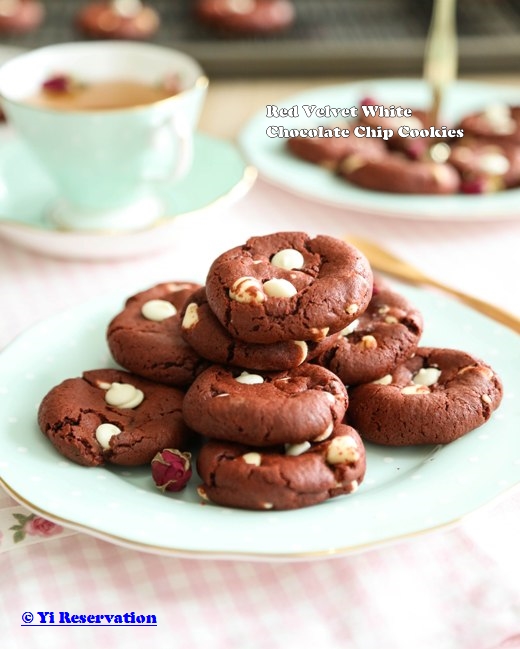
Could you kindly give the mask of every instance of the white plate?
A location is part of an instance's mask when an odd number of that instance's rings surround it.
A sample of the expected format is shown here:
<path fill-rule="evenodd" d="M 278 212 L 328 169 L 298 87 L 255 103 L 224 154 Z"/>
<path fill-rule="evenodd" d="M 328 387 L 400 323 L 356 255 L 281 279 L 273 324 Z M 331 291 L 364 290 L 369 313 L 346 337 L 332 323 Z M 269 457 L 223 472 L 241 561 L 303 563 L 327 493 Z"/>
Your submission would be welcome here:
<path fill-rule="evenodd" d="M 194 164 L 186 177 L 173 186 L 164 186 L 162 192 L 168 204 L 168 217 L 159 220 L 148 228 L 134 232 L 76 232 L 57 229 L 45 216 L 47 207 L 57 195 L 55 187 L 33 158 L 30 152 L 8 127 L 0 127 L 0 237 L 36 252 L 63 258 L 96 260 L 117 259 L 146 255 L 171 245 L 185 226 L 196 220 L 202 228 L 204 221 L 239 199 L 252 187 L 258 172 L 246 164 L 242 156 L 232 143 L 199 133 L 194 136 Z"/>
<path fill-rule="evenodd" d="M 520 481 L 520 400 L 517 396 L 520 347 L 517 335 L 471 310 L 440 295 L 398 286 L 423 312 L 427 326 L 423 343 L 463 349 L 485 358 L 503 378 L 506 393 L 502 405 L 487 424 L 449 445 L 396 449 L 367 445 L 367 475 L 357 492 L 309 508 L 285 512 L 252 512 L 201 503 L 196 493 L 197 475 L 182 494 L 164 495 L 154 487 L 149 469 L 83 468 L 61 457 L 38 429 L 35 419 L 39 402 L 51 387 L 68 377 L 77 376 L 87 369 L 113 366 L 105 341 L 107 321 L 118 311 L 127 294 L 110 297 L 58 315 L 28 330 L 0 354 L 0 481 L 13 497 L 38 514 L 70 527 L 118 544 L 154 553 L 196 557 L 275 558 L 305 558 L 349 553 L 451 524 L 505 492 Z"/>
<path fill-rule="evenodd" d="M 263 178 L 295 194 L 334 206 L 387 217 L 426 220 L 477 221 L 520 218 L 520 188 L 486 195 L 421 196 L 413 195 L 400 195 L 366 190 L 355 186 L 322 167 L 300 160 L 286 150 L 286 140 L 267 137 L 266 128 L 274 125 L 292 129 L 326 124 L 326 120 L 306 117 L 301 106 L 311 105 L 349 108 L 358 105 L 362 98 L 370 96 L 386 106 L 394 105 L 414 109 L 427 108 L 430 101 L 428 86 L 421 80 L 390 79 L 386 80 L 370 80 L 348 84 L 323 87 L 294 96 L 280 103 L 279 107 L 289 108 L 295 105 L 299 107 L 299 118 L 275 118 L 266 116 L 266 110 L 261 111 L 245 126 L 238 140 L 248 161 L 256 167 Z M 520 104 L 520 88 L 470 82 L 458 81 L 447 91 L 441 125 L 452 126 L 465 114 L 485 107 L 492 103 Z"/>

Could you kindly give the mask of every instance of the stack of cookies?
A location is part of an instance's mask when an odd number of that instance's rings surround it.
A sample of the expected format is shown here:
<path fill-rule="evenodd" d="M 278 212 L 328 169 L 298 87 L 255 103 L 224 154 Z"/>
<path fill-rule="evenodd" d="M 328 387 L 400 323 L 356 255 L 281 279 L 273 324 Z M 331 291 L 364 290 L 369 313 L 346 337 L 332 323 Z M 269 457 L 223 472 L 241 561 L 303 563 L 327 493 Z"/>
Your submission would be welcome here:
<path fill-rule="evenodd" d="M 278 233 L 272 235 L 252 238 L 246 244 L 223 253 L 211 265 L 204 288 L 195 293 L 183 309 L 182 330 L 184 338 L 201 354 L 215 363 L 196 378 L 184 398 L 183 411 L 186 424 L 210 440 L 199 451 L 197 467 L 204 484 L 198 490 L 202 496 L 223 505 L 253 509 L 290 509 L 315 504 L 333 496 L 353 492 L 364 477 L 365 451 L 357 432 L 343 421 L 348 403 L 346 387 L 338 376 L 326 367 L 310 362 L 328 350 L 338 335 L 366 310 L 372 291 L 372 273 L 368 262 L 357 249 L 332 237 L 320 236 L 312 238 L 302 233 Z"/>
<path fill-rule="evenodd" d="M 198 446 L 196 465 L 201 482 L 199 496 L 219 505 L 258 510 L 301 508 L 356 490 L 365 476 L 365 442 L 397 446 L 448 443 L 484 423 L 501 402 L 502 383 L 489 366 L 462 351 L 419 347 L 424 324 L 420 312 L 401 295 L 373 276 L 368 260 L 353 246 L 329 236 L 311 237 L 301 232 L 282 232 L 251 239 L 219 256 L 210 266 L 204 286 L 189 282 L 165 282 L 131 297 L 107 327 L 107 341 L 114 360 L 128 371 L 110 369 L 85 372 L 81 378 L 69 379 L 51 390 L 40 404 L 39 426 L 63 455 L 80 464 L 145 464 L 166 447 L 185 452 Z"/>

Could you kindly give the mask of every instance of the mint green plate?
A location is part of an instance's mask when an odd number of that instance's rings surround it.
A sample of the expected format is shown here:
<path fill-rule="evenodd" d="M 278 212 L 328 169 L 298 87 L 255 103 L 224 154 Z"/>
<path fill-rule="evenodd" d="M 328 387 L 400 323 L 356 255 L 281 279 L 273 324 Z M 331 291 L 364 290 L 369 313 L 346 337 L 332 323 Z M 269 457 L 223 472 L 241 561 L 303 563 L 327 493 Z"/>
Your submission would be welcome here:
<path fill-rule="evenodd" d="M 277 106 L 287 108 L 298 107 L 299 117 L 268 117 L 265 109 L 256 114 L 246 125 L 240 134 L 239 143 L 248 161 L 257 168 L 262 178 L 295 194 L 326 204 L 385 217 L 416 220 L 455 221 L 469 222 L 520 218 L 520 188 L 484 195 L 421 196 L 413 195 L 402 195 L 371 191 L 354 186 L 325 168 L 298 159 L 286 150 L 286 139 L 268 137 L 266 133 L 269 126 L 279 126 L 289 129 L 344 123 L 347 119 L 306 117 L 303 106 L 346 108 L 357 106 L 364 97 L 371 97 L 384 106 L 394 105 L 414 109 L 428 108 L 431 101 L 430 90 L 426 82 L 416 79 L 370 79 L 364 81 L 316 88 L 286 99 Z M 520 105 L 520 88 L 458 80 L 447 90 L 442 109 L 441 124 L 452 128 L 463 115 L 499 103 Z"/>
<path fill-rule="evenodd" d="M 163 184 L 161 191 L 168 205 L 168 217 L 162 218 L 143 230 L 123 233 L 111 231 L 91 232 L 70 231 L 57 229 L 45 216 L 47 208 L 58 195 L 52 182 L 34 159 L 31 153 L 9 128 L 0 126 L 0 236 L 21 246 L 40 253 L 64 258 L 98 260 L 124 258 L 149 254 L 175 242 L 179 232 L 196 217 L 200 219 L 213 218 L 216 213 L 240 198 L 252 187 L 257 175 L 254 168 L 246 164 L 241 154 L 231 142 L 199 133 L 195 135 L 193 165 L 187 176 L 174 185 Z"/>
<path fill-rule="evenodd" d="M 513 332 L 443 296 L 397 285 L 423 312 L 427 326 L 422 344 L 460 348 L 481 357 L 494 367 L 504 382 L 505 395 L 501 406 L 488 423 L 449 445 L 411 448 L 385 448 L 367 444 L 367 474 L 358 491 L 309 508 L 285 512 L 235 510 L 201 502 L 196 492 L 197 475 L 182 494 L 164 495 L 155 488 L 148 469 L 83 468 L 62 458 L 38 429 L 36 421 L 37 406 L 48 390 L 65 378 L 79 375 L 85 369 L 113 366 L 104 338 L 108 321 L 118 311 L 128 293 L 107 298 L 64 312 L 26 331 L 0 354 L 0 482 L 14 498 L 31 510 L 54 521 L 114 543 L 149 552 L 190 557 L 284 559 L 324 557 L 358 551 L 449 525 L 498 497 L 520 481 L 520 401 L 518 392 L 519 338 Z"/>

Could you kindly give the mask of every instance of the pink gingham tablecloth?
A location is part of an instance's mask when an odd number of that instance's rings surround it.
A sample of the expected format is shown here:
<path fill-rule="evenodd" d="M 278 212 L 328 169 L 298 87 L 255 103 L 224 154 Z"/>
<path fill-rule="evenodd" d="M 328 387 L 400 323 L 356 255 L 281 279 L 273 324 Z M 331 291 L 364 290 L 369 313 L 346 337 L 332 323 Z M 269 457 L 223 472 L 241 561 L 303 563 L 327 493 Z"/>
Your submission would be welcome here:
<path fill-rule="evenodd" d="M 94 643 L 113 647 L 146 646 L 194 649 L 203 648 L 254 649 L 325 647 L 336 649 L 520 649 L 520 493 L 517 489 L 450 528 L 360 553 L 327 559 L 292 561 L 189 559 L 158 556 L 130 550 L 41 521 L 2 492 L 0 496 L 0 648 L 7 649 L 87 647 Z M 303 201 L 259 181 L 247 197 L 215 218 L 194 217 L 193 226 L 180 233 L 178 242 L 162 252 L 134 260 L 97 262 L 63 261 L 32 254 L 0 240 L 0 349 L 33 324 L 61 310 L 128 287 L 128 292 L 161 281 L 191 278 L 193 268 L 209 263 L 216 255 L 251 235 L 294 229 L 340 236 L 348 232 L 377 240 L 438 278 L 520 314 L 520 295 L 514 278 L 520 277 L 520 222 L 463 224 L 419 222 L 357 215 Z M 50 612 L 75 614 L 154 615 L 157 625 L 138 628 L 77 625 L 39 627 L 21 626 L 24 613 Z"/>

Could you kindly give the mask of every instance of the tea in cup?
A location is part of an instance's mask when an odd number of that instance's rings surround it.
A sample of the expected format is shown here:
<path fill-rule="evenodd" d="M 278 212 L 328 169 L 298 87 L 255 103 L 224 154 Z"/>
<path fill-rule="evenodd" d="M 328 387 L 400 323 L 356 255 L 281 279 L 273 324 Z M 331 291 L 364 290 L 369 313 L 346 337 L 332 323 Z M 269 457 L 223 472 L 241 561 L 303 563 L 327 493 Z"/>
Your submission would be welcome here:
<path fill-rule="evenodd" d="M 169 48 L 140 42 L 103 41 L 69 43 L 48 46 L 18 55 L 0 67 L 0 98 L 8 120 L 54 183 L 59 198 L 48 208 L 48 217 L 59 227 L 77 230 L 134 230 L 142 228 L 167 215 L 165 202 L 161 196 L 161 187 L 171 187 L 188 173 L 192 163 L 193 139 L 209 82 L 198 64 L 191 56 Z"/>

